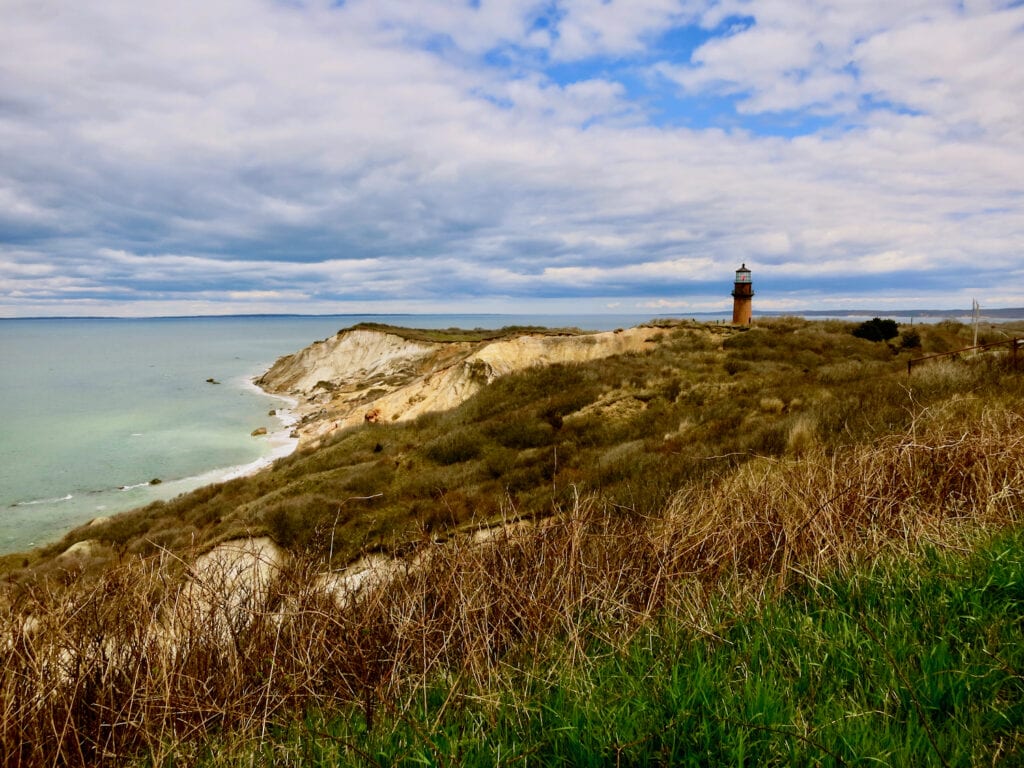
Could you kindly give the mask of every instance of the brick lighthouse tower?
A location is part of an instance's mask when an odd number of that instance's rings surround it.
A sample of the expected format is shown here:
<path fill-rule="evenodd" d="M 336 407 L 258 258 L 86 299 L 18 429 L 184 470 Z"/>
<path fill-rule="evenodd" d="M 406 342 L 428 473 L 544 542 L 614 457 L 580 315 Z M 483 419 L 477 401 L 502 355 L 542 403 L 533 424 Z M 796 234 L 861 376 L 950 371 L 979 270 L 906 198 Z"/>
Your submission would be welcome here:
<path fill-rule="evenodd" d="M 752 298 L 754 294 L 751 281 L 751 273 L 744 263 L 735 273 L 734 291 L 730 294 L 734 297 L 732 324 L 748 325 L 751 321 L 752 313 Z"/>

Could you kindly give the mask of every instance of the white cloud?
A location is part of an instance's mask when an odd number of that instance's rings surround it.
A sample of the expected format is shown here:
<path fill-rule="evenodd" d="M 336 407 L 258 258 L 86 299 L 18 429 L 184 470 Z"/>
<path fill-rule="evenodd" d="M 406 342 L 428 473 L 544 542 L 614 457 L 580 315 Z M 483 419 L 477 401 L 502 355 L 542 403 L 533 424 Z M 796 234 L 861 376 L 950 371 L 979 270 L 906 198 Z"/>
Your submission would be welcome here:
<path fill-rule="evenodd" d="M 1021 138 L 1020 127 L 1024 111 L 1019 95 L 1024 89 L 1024 73 L 1019 65 L 1024 58 L 1024 6 L 963 18 L 950 14 L 882 32 L 860 44 L 855 52 L 861 71 L 865 91 L 883 99 L 929 114 L 942 116 L 952 132 L 983 131 L 1004 138 Z"/>
<path fill-rule="evenodd" d="M 993 3 L 822 3 L 763 0 L 742 3 L 561 1 L 547 28 L 535 24 L 548 2 L 481 2 L 478 8 L 439 0 L 291 4 L 185 0 L 172 6 L 104 0 L 78 5 L 45 1 L 8 8 L 0 34 L 0 230 L 0 312 L 18 313 L 18 298 L 93 293 L 81 302 L 133 300 L 164 308 L 171 297 L 305 310 L 340 302 L 436 302 L 453 293 L 467 302 L 542 296 L 571 303 L 586 288 L 600 305 L 664 300 L 697 307 L 699 293 L 746 260 L 783 291 L 801 291 L 838 270 L 879 276 L 912 270 L 933 273 L 941 296 L 960 297 L 953 271 L 971 275 L 1012 266 L 1024 247 L 1024 155 L 1022 10 Z M 781 110 L 837 118 L 837 123 L 809 136 L 785 138 L 737 129 L 656 127 L 628 84 L 639 72 L 630 55 L 648 61 L 666 52 L 651 43 L 673 25 L 699 18 L 709 29 L 738 14 L 754 18 L 698 48 L 689 66 L 667 61 L 660 66 L 685 92 L 735 100 L 739 120 Z M 556 81 L 546 67 L 577 64 L 580 76 Z M 665 292 L 692 290 L 694 298 L 661 295 Z"/>
<path fill-rule="evenodd" d="M 603 54 L 622 55 L 642 50 L 649 36 L 670 27 L 675 23 L 695 18 L 694 3 L 669 0 L 566 0 L 557 6 L 564 15 L 557 27 L 557 34 L 552 41 L 552 53 L 556 58 L 574 60 Z"/>
<path fill-rule="evenodd" d="M 1003 8 L 1001 3 L 967 3 L 921 1 L 893 3 L 876 1 L 860 3 L 776 0 L 714 4 L 704 17 L 704 24 L 714 27 L 733 15 L 754 18 L 754 22 L 723 37 L 714 37 L 696 51 L 689 66 L 662 66 L 661 71 L 692 92 L 713 89 L 742 95 L 741 110 L 751 113 L 815 108 L 822 111 L 854 112 L 865 98 L 944 117 L 949 124 L 1008 129 L 1020 122 L 1020 100 L 1014 97 L 1024 84 L 1024 77 L 1018 64 L 1024 52 L 1020 30 L 1024 17 L 1023 7 Z"/>

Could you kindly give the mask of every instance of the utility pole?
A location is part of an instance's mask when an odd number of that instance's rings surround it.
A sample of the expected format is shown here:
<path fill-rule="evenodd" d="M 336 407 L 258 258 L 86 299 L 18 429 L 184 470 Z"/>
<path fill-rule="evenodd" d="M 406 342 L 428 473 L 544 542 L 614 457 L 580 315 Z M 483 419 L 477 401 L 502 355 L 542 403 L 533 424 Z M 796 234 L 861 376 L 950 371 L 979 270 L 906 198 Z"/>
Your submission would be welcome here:
<path fill-rule="evenodd" d="M 973 330 L 973 346 L 977 348 L 978 342 L 978 327 L 980 316 L 980 306 L 976 299 L 972 298 L 972 308 Z"/>

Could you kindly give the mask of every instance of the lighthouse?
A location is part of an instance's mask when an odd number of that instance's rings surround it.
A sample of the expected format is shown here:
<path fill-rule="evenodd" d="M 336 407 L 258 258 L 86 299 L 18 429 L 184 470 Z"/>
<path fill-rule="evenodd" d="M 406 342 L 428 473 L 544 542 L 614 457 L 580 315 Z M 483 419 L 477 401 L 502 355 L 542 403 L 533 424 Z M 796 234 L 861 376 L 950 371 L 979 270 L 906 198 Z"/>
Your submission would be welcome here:
<path fill-rule="evenodd" d="M 754 294 L 751 281 L 751 272 L 744 264 L 735 272 L 735 280 L 732 295 L 734 299 L 732 324 L 748 325 L 751 321 L 752 313 L 752 298 Z"/>

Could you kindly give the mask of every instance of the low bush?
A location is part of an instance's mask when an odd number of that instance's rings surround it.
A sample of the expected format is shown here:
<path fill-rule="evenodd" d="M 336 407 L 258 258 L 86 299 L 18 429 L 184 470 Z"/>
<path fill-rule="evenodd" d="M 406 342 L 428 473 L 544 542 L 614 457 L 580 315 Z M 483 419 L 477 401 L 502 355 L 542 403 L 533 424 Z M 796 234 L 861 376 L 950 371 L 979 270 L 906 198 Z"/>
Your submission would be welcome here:
<path fill-rule="evenodd" d="M 904 330 L 900 335 L 900 346 L 905 349 L 918 349 L 922 346 L 921 335 L 915 328 L 912 327 Z"/>
<path fill-rule="evenodd" d="M 894 338 L 898 335 L 898 324 L 894 320 L 875 317 L 868 321 L 865 321 L 852 330 L 852 334 L 856 337 L 876 342 L 881 341 L 885 341 Z"/>
<path fill-rule="evenodd" d="M 551 424 L 536 417 L 530 417 L 525 414 L 516 414 L 510 421 L 492 422 L 488 427 L 488 436 L 502 446 L 519 450 L 546 446 L 551 444 L 554 439 L 555 431 Z"/>
<path fill-rule="evenodd" d="M 467 461 L 478 458 L 483 450 L 484 438 L 479 432 L 471 428 L 458 429 L 434 439 L 423 448 L 425 455 L 433 461 L 442 465 L 448 465 Z"/>
<path fill-rule="evenodd" d="M 752 454 L 760 456 L 780 456 L 786 453 L 789 443 L 790 428 L 786 422 L 774 422 L 761 425 L 753 429 L 742 443 L 745 450 Z"/>
<path fill-rule="evenodd" d="M 261 520 L 270 536 L 280 545 L 297 550 L 318 550 L 315 541 L 319 530 L 335 517 L 341 515 L 343 508 L 340 500 L 320 495 L 305 495 L 281 500 L 265 509 L 261 514 Z"/>

